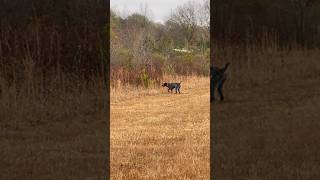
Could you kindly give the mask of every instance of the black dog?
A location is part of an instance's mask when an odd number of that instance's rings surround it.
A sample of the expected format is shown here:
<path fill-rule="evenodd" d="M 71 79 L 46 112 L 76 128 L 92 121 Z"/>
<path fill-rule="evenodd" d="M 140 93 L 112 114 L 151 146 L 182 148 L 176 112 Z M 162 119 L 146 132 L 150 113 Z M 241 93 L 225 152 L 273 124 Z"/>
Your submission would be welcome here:
<path fill-rule="evenodd" d="M 179 92 L 180 95 L 180 89 L 182 80 L 180 83 L 163 83 L 162 86 L 164 87 L 168 87 L 168 93 L 170 89 L 171 93 L 174 88 L 176 93 Z"/>
<path fill-rule="evenodd" d="M 211 81 L 210 84 L 211 88 L 210 92 L 211 92 L 210 98 L 210 102 L 215 101 L 215 97 L 214 95 L 216 87 L 217 87 L 218 92 L 220 96 L 220 100 L 223 101 L 224 99 L 224 97 L 222 91 L 223 85 L 227 78 L 225 72 L 230 64 L 231 63 L 226 63 L 226 65 L 222 68 L 214 67 L 210 67 L 210 75 L 211 73 L 210 80 Z"/>

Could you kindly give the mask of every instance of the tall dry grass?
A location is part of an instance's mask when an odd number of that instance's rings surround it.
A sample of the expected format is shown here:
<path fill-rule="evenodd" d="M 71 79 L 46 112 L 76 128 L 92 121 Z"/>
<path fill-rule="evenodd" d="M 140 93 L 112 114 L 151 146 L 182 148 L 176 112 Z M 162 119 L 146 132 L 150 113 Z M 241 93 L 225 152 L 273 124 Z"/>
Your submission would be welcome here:
<path fill-rule="evenodd" d="M 123 82 L 119 79 L 114 80 L 112 81 L 117 82 L 112 84 L 110 88 L 110 99 L 111 103 L 116 103 L 120 101 L 126 100 L 139 97 L 150 96 L 158 94 L 162 92 L 167 92 L 167 88 L 160 85 L 165 82 L 178 82 L 182 81 L 182 92 L 184 88 L 185 89 L 193 88 L 195 86 L 195 82 L 198 81 L 203 81 L 203 79 L 207 79 L 208 77 L 207 76 L 193 75 L 186 76 L 182 75 L 176 75 L 164 74 L 160 80 L 159 83 L 154 83 L 147 87 L 139 85 L 134 85 L 130 83 L 126 82 Z"/>
<path fill-rule="evenodd" d="M 85 114 L 96 113 L 101 110 L 102 101 L 101 100 L 104 93 L 103 81 L 102 78 L 95 78 L 95 80 L 88 81 L 78 78 L 79 79 L 73 78 L 63 73 L 53 72 L 51 77 L 44 77 L 39 74 L 34 73 L 35 70 L 29 63 L 22 66 L 24 70 L 21 79 L 17 80 L 15 76 L 10 82 L 0 75 L 0 111 L 1 121 L 9 124 L 13 121 L 18 121 L 24 123 L 40 123 L 49 122 L 52 120 L 64 120 L 72 117 L 84 115 Z M 0 69 L 1 73 L 6 69 Z"/>
<path fill-rule="evenodd" d="M 103 105 L 103 98 L 105 91 L 101 77 L 91 81 L 85 81 L 79 78 L 72 78 L 65 73 L 51 72 L 52 76 L 48 77 L 44 77 L 36 73 L 32 66 L 26 64 L 22 66 L 24 71 L 19 81 L 15 76 L 11 81 L 0 75 L 0 138 L 2 142 L 0 146 L 2 153 L 2 162 L 0 166 L 0 179 L 61 179 L 66 178 L 70 179 L 89 178 L 102 178 L 105 173 L 105 155 L 106 131 L 104 117 L 106 116 Z M 1 73 L 9 69 L 0 68 Z"/>
<path fill-rule="evenodd" d="M 294 79 L 298 77 L 305 78 L 314 78 L 319 76 L 320 68 L 318 61 L 320 57 L 320 49 L 305 49 L 295 46 L 284 48 L 280 48 L 276 45 L 254 46 L 241 47 L 237 46 L 230 46 L 232 45 L 222 48 L 215 45 L 213 52 L 213 65 L 223 66 L 227 62 L 231 62 L 230 70 L 228 70 L 228 83 L 230 88 L 249 86 L 256 86 L 276 82 L 283 80 L 294 81 Z"/>

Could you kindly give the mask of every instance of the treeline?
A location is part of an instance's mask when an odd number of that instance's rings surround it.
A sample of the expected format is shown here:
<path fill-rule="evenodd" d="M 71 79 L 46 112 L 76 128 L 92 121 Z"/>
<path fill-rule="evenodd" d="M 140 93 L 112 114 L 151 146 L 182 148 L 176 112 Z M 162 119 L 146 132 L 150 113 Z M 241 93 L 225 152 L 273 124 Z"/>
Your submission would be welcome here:
<path fill-rule="evenodd" d="M 0 70 L 0 77 L 9 83 L 26 81 L 27 75 L 41 79 L 50 78 L 60 78 L 60 74 L 65 74 L 68 79 L 89 80 L 98 74 L 102 72 L 102 62 L 106 61 L 107 55 L 107 16 L 108 7 L 104 0 L 89 1 L 85 0 L 71 0 L 67 1 L 61 0 L 40 0 L 36 1 L 30 0 L 12 0 L 8 1 L 0 1 Z M 47 86 L 43 83 L 43 87 Z"/>
<path fill-rule="evenodd" d="M 116 83 L 120 81 L 122 83 L 149 86 L 161 82 L 163 74 L 184 75 L 189 75 L 193 74 L 202 75 L 209 75 L 210 29 L 210 14 L 209 1 L 205 1 L 198 3 L 190 1 L 176 8 L 170 16 L 168 13 L 169 19 L 162 24 L 154 22 L 145 13 L 133 13 L 126 17 L 122 17 L 115 10 L 111 10 L 110 23 L 110 31 L 111 83 Z"/>
<path fill-rule="evenodd" d="M 213 0 L 213 4 L 214 6 L 212 10 L 213 15 L 212 20 L 213 26 L 213 38 L 216 44 L 224 45 L 229 44 L 234 44 L 243 45 L 248 44 L 263 45 L 275 43 L 281 47 L 288 47 L 293 45 L 301 47 L 320 47 L 320 0 L 236 0 Z"/>

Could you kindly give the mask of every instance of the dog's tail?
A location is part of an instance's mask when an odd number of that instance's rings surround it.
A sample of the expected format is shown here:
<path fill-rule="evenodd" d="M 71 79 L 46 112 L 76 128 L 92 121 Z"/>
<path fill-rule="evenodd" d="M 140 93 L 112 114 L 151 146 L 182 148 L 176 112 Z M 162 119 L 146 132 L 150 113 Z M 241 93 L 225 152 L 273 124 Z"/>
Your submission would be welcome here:
<path fill-rule="evenodd" d="M 227 63 L 226 63 L 225 67 L 222 69 L 223 73 L 224 73 L 230 64 L 229 62 Z"/>

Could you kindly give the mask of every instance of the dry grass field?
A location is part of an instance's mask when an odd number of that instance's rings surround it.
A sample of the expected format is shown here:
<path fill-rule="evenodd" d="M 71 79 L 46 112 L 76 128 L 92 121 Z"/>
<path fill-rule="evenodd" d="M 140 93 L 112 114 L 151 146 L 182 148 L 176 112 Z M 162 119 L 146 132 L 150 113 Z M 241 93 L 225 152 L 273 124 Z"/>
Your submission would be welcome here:
<path fill-rule="evenodd" d="M 214 147 L 214 152 L 217 152 L 215 170 L 217 179 L 266 179 L 270 180 L 275 179 L 283 180 L 288 179 L 318 179 L 320 170 L 320 156 L 319 152 L 320 144 L 320 135 L 319 131 L 320 125 L 320 113 L 319 109 L 320 105 L 320 78 L 316 79 L 300 80 L 293 82 L 287 82 L 285 85 L 281 84 L 268 85 L 252 88 L 251 90 L 241 89 L 230 90 L 228 94 L 228 100 L 221 104 L 217 104 L 214 109 L 213 114 L 214 122 L 217 126 L 216 130 L 217 142 Z"/>
<path fill-rule="evenodd" d="M 96 85 L 89 89 L 72 88 L 68 94 L 66 91 L 59 91 L 58 87 L 52 88 L 52 94 L 35 94 L 29 95 L 26 90 L 17 92 L 13 87 L 8 88 L 5 83 L 0 83 L 3 91 L 0 97 L 0 157 L 1 161 L 0 166 L 0 179 L 32 179 L 34 180 L 39 179 L 43 180 L 50 179 L 103 179 L 106 173 L 106 157 L 105 146 L 107 138 L 106 135 L 107 130 L 105 126 L 106 122 L 104 117 L 107 115 L 103 113 L 102 99 L 103 89 Z"/>
<path fill-rule="evenodd" d="M 315 180 L 320 178 L 320 132 L 320 73 L 319 50 L 311 51 L 292 51 L 285 54 L 275 52 L 262 54 L 255 54 L 255 59 L 251 59 L 257 64 L 251 63 L 244 67 L 238 66 L 236 60 L 230 68 L 230 74 L 232 78 L 225 86 L 225 94 L 226 98 L 224 103 L 217 103 L 212 106 L 212 114 L 216 141 L 213 145 L 214 158 L 215 162 L 213 171 L 215 179 L 234 180 L 232 179 L 251 180 Z"/>
<path fill-rule="evenodd" d="M 111 89 L 111 121 L 110 125 L 111 135 L 111 179 L 115 179 L 119 180 L 124 179 L 130 180 L 143 179 L 209 179 L 210 168 L 209 161 L 210 154 L 209 123 L 210 123 L 209 86 L 210 82 L 208 77 L 176 77 L 177 81 L 182 80 L 181 94 L 168 93 L 166 89 L 159 86 L 149 90 L 136 89 L 128 87 L 125 89 Z"/>

